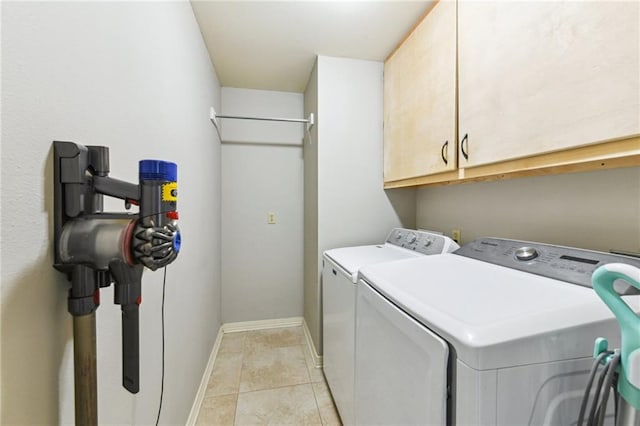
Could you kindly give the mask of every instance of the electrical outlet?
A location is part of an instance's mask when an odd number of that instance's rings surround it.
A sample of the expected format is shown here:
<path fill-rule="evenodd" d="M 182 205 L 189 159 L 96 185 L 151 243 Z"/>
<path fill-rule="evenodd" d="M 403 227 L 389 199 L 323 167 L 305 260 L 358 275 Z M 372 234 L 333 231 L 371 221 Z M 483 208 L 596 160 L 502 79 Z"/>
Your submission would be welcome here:
<path fill-rule="evenodd" d="M 276 224 L 276 217 L 275 213 L 271 212 L 268 213 L 267 223 L 270 224 Z"/>
<path fill-rule="evenodd" d="M 451 237 L 456 243 L 461 244 L 461 230 L 459 229 L 456 229 L 452 230 L 452 237 Z"/>

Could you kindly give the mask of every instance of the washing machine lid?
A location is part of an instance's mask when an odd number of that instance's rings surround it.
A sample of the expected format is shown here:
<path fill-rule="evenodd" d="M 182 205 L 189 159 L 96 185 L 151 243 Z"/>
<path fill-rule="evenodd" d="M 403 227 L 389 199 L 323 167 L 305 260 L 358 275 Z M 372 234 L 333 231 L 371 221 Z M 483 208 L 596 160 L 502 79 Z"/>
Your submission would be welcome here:
<path fill-rule="evenodd" d="M 357 283 L 359 270 L 364 266 L 369 265 L 421 256 L 422 254 L 386 243 L 385 244 L 362 246 L 340 248 L 328 250 L 324 252 L 323 256 L 328 260 L 340 267 L 345 273 L 349 275 L 353 283 Z"/>
<path fill-rule="evenodd" d="M 346 275 L 350 275 L 353 283 L 357 283 L 359 271 L 363 266 L 425 255 L 431 255 L 452 252 L 460 247 L 455 242 L 446 236 L 428 231 L 415 230 L 400 228 L 393 228 L 383 244 L 348 247 L 331 249 L 324 252 L 323 257 L 330 260 L 340 268 Z"/>
<path fill-rule="evenodd" d="M 479 370 L 499 368 L 592 356 L 594 338 L 601 336 L 608 338 L 614 348 L 619 341 L 617 324 L 611 312 L 592 289 L 585 287 L 453 254 L 443 254 L 368 266 L 361 269 L 361 279 L 424 325 L 447 340 L 453 347 L 457 357 L 471 367 Z M 640 296 L 625 296 L 625 301 L 640 312 Z"/>

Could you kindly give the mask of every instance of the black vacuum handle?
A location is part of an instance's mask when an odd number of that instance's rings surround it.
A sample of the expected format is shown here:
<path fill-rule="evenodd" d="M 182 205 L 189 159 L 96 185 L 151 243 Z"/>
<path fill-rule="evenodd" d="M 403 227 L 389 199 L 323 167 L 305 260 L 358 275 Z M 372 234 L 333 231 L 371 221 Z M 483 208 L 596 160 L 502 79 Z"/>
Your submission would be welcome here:
<path fill-rule="evenodd" d="M 114 302 L 121 305 L 122 313 L 122 383 L 124 388 L 135 395 L 139 390 L 139 306 L 141 302 L 141 282 L 143 270 L 143 266 L 139 264 L 132 266 L 120 260 L 114 260 L 108 266 L 115 283 L 114 294 Z"/>
<path fill-rule="evenodd" d="M 139 304 L 122 305 L 122 381 L 123 387 L 133 394 L 138 393 L 139 389 Z"/>

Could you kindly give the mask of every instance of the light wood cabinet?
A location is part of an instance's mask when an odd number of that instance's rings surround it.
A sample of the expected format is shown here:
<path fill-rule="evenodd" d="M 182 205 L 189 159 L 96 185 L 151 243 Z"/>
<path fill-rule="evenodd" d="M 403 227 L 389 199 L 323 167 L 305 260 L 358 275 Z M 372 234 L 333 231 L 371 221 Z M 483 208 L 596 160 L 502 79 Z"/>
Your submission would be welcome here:
<path fill-rule="evenodd" d="M 464 168 L 515 159 L 639 135 L 640 129 L 640 3 L 595 1 L 475 2 L 461 0 L 458 5 L 459 117 L 460 150 L 459 167 Z"/>
<path fill-rule="evenodd" d="M 384 69 L 384 178 L 385 182 L 442 172 L 456 169 L 455 75 L 456 59 L 456 2 L 439 2 L 386 62 Z"/>
<path fill-rule="evenodd" d="M 439 23 L 430 15 L 457 3 L 442 0 L 385 64 L 393 72 L 385 76 L 385 188 L 438 183 L 457 183 L 472 180 L 487 180 L 640 165 L 640 2 L 606 1 L 544 1 L 524 2 L 458 0 L 457 5 L 457 43 L 452 50 L 449 37 L 439 36 L 442 28 L 432 31 L 435 40 L 449 46 L 442 50 L 431 48 L 432 54 L 442 54 L 444 59 L 429 58 L 428 65 L 411 57 L 412 52 L 427 48 L 410 45 L 434 43 L 430 38 L 427 42 L 411 37 Z M 457 168 L 440 168 L 426 163 L 425 159 L 434 148 L 424 141 L 416 142 L 424 132 L 415 124 L 430 114 L 440 123 L 449 123 L 432 110 L 427 112 L 417 99 L 435 99 L 442 91 L 423 82 L 398 90 L 388 83 L 394 75 L 423 76 L 433 73 L 433 64 L 450 62 L 450 52 L 457 49 L 457 64 L 457 98 L 451 106 L 459 108 L 453 131 L 457 133 Z M 443 137 L 430 128 L 427 132 Z M 402 113 L 389 114 L 401 108 Z"/>

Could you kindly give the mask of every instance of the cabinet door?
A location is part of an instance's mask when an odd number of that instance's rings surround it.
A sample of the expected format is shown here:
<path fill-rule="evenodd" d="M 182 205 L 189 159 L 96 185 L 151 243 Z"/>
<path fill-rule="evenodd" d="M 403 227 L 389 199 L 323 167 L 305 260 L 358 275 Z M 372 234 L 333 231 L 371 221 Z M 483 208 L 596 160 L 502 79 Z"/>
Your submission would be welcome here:
<path fill-rule="evenodd" d="M 387 182 L 456 169 L 455 110 L 456 25 L 456 3 L 451 1 L 440 1 L 429 13 L 391 57 L 386 61 L 384 69 L 384 179 Z"/>
<path fill-rule="evenodd" d="M 593 1 L 477 2 L 461 0 L 458 7 L 459 43 L 459 108 L 460 168 L 474 166 L 546 153 L 640 134 L 640 2 Z"/>

